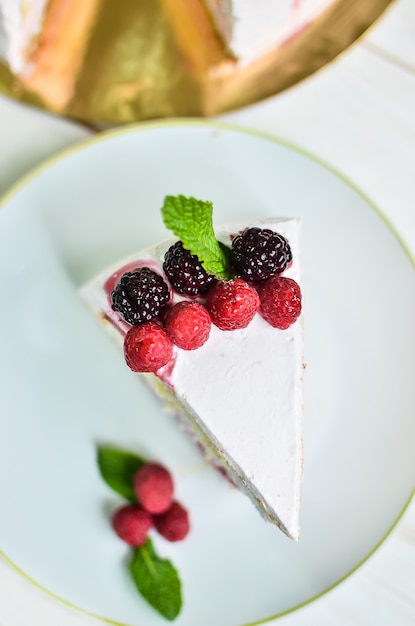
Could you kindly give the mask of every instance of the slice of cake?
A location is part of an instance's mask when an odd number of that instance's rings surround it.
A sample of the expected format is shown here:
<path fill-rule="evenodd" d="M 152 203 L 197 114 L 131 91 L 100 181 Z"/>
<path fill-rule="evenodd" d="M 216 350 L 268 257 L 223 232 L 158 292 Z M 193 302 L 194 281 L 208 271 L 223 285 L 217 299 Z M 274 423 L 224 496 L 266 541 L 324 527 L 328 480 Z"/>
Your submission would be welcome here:
<path fill-rule="evenodd" d="M 262 222 L 238 223 L 218 227 L 214 232 L 225 260 L 237 276 L 214 277 L 195 256 L 177 238 L 146 248 L 109 267 L 82 287 L 81 294 L 109 332 L 123 345 L 127 364 L 141 375 L 156 393 L 172 405 L 180 422 L 213 464 L 221 467 L 235 484 L 248 494 L 265 518 L 275 523 L 286 535 L 295 540 L 299 538 L 299 514 L 303 459 L 302 422 L 303 340 L 299 286 L 299 221 L 292 219 L 268 219 Z M 157 339 L 164 360 L 157 362 L 152 343 L 143 357 L 146 365 L 135 366 L 134 359 L 147 340 L 146 331 Z M 200 240 L 207 239 L 204 218 L 194 211 L 195 233 L 199 228 Z M 143 288 L 152 291 L 150 301 L 142 292 Z M 141 297 L 141 309 L 135 307 L 134 299 Z"/>

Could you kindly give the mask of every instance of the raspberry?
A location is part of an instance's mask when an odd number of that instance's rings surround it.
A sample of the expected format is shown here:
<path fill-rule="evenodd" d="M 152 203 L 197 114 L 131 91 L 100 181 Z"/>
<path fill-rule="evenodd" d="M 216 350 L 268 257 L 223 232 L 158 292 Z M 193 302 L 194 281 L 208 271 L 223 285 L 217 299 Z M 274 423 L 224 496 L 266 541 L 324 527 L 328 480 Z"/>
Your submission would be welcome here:
<path fill-rule="evenodd" d="M 178 293 L 193 296 L 204 293 L 208 290 L 214 279 L 214 277 L 206 272 L 196 255 L 192 255 L 189 250 L 185 249 L 181 241 L 178 241 L 166 251 L 163 269 L 170 283 Z"/>
<path fill-rule="evenodd" d="M 220 283 L 213 287 L 208 295 L 207 302 L 207 308 L 209 312 L 213 323 L 222 330 L 232 330 L 246 327 L 251 321 L 258 310 L 260 305 L 259 297 L 255 289 L 239 278 L 224 283 Z"/>
<path fill-rule="evenodd" d="M 113 516 L 112 521 L 112 525 L 117 535 L 125 542 L 132 546 L 140 546 L 146 541 L 149 529 L 153 526 L 153 519 L 151 514 L 139 506 L 131 504 L 125 505 L 117 510 Z"/>
<path fill-rule="evenodd" d="M 125 361 L 132 371 L 137 372 L 155 372 L 160 368 L 167 364 L 171 358 L 173 353 L 173 345 L 164 330 L 156 322 L 148 322 L 148 323 L 131 327 L 124 338 L 124 351 Z"/>
<path fill-rule="evenodd" d="M 245 280 L 250 281 L 260 281 L 268 279 L 283 272 L 292 260 L 292 255 L 290 247 L 286 239 L 281 235 L 269 229 L 262 229 L 254 227 L 254 228 L 245 229 L 242 234 L 235 237 L 232 242 L 232 254 L 234 264 L 237 274 Z"/>
<path fill-rule="evenodd" d="M 156 514 L 165 512 L 169 509 L 172 503 L 174 487 L 171 475 L 167 469 L 156 463 L 146 463 L 135 475 L 133 481 L 135 495 L 143 507 L 150 513 Z"/>
<path fill-rule="evenodd" d="M 281 329 L 286 329 L 295 322 L 301 313 L 302 303 L 302 299 L 300 287 L 294 280 L 284 277 L 275 277 L 261 284 L 258 288 L 261 304 L 260 312 L 265 320 L 270 323 L 273 327 Z"/>
<path fill-rule="evenodd" d="M 165 327 L 167 335 L 176 346 L 185 350 L 193 350 L 202 346 L 207 340 L 210 334 L 211 320 L 207 309 L 202 305 L 196 302 L 182 301 L 174 305 L 168 313 L 165 320 Z"/>
<path fill-rule="evenodd" d="M 189 517 L 187 512 L 181 504 L 175 501 L 174 501 L 169 509 L 164 513 L 154 517 L 154 524 L 158 532 L 167 540 L 173 542 L 180 541 L 186 537 L 190 529 Z"/>
<path fill-rule="evenodd" d="M 134 325 L 144 323 L 158 317 L 170 298 L 169 288 L 161 276 L 147 267 L 141 267 L 129 272 L 125 272 L 111 294 L 112 308 L 116 311 L 130 324 Z"/>

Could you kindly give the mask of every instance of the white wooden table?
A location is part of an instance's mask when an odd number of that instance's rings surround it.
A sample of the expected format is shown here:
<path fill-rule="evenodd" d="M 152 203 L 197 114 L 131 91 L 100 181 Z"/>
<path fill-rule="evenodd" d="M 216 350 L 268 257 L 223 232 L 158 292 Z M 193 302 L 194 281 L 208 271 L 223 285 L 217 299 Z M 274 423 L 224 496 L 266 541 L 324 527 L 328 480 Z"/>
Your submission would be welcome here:
<path fill-rule="evenodd" d="M 396 0 L 376 24 L 354 45 L 328 66 L 293 88 L 263 102 L 217 118 L 283 138 L 313 153 L 343 173 L 368 195 L 389 219 L 415 258 L 415 0 Z M 393 532 L 376 553 L 357 571 L 345 581 L 315 602 L 278 620 L 280 626 L 415 626 L 415 502 L 412 502 Z M 89 136 L 87 129 L 0 97 L 0 194 L 4 193 L 20 176 L 49 156 Z M 98 626 L 101 621 L 64 605 L 30 583 L 0 557 L 0 626 Z"/>

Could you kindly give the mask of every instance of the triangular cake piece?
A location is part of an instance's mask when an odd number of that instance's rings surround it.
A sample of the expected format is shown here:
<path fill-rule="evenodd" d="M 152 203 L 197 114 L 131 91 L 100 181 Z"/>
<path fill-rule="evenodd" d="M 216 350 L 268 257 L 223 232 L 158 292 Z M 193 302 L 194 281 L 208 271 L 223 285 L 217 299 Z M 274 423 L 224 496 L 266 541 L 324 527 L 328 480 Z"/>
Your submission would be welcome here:
<path fill-rule="evenodd" d="M 195 351 L 175 348 L 171 361 L 157 372 L 140 374 L 161 398 L 174 403 L 176 412 L 185 430 L 189 431 L 214 465 L 219 465 L 228 475 L 252 500 L 264 517 L 274 523 L 290 538 L 298 540 L 303 457 L 302 413 L 303 409 L 303 333 L 301 317 L 286 330 L 272 327 L 258 312 L 246 328 L 229 331 L 221 330 L 213 325 L 208 341 Z M 118 339 L 121 345 L 129 326 L 112 308 L 110 294 L 123 273 L 137 267 L 147 266 L 165 277 L 162 267 L 165 253 L 176 239 L 166 241 L 138 252 L 108 268 L 82 287 L 81 295 L 99 318 L 105 329 Z M 299 283 L 299 222 L 295 219 L 274 218 L 258 222 L 228 224 L 214 229 L 218 240 L 229 246 L 231 237 L 249 227 L 268 228 L 283 235 L 290 244 L 293 260 L 283 274 Z M 173 299 L 183 298 L 174 293 Z"/>

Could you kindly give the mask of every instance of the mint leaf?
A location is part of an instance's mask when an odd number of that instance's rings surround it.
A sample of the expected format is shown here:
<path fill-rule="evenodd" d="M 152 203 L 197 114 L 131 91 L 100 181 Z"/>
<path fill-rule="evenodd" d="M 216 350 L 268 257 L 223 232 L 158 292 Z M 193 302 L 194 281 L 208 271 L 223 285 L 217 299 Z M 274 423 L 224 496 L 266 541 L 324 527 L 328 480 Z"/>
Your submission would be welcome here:
<path fill-rule="evenodd" d="M 232 277 L 228 260 L 215 236 L 212 219 L 213 207 L 211 202 L 198 200 L 192 197 L 179 196 L 166 196 L 161 211 L 165 225 L 182 241 L 184 248 L 189 250 L 192 254 L 196 255 L 207 273 L 212 274 L 219 278 L 226 280 Z"/>
<path fill-rule="evenodd" d="M 181 583 L 178 574 L 170 560 L 159 558 L 155 551 L 151 540 L 147 539 L 146 543 L 138 548 L 134 549 L 133 557 L 130 563 L 129 568 L 135 583 L 138 590 L 151 606 L 155 609 L 162 615 L 169 620 L 174 620 L 180 612 L 182 604 Z"/>
<path fill-rule="evenodd" d="M 103 446 L 99 446 L 97 452 L 97 460 L 99 469 L 102 477 L 108 486 L 131 502 L 136 500 L 133 489 L 133 478 L 135 473 L 145 464 L 146 460 L 132 453 L 120 450 L 115 448 Z"/>

